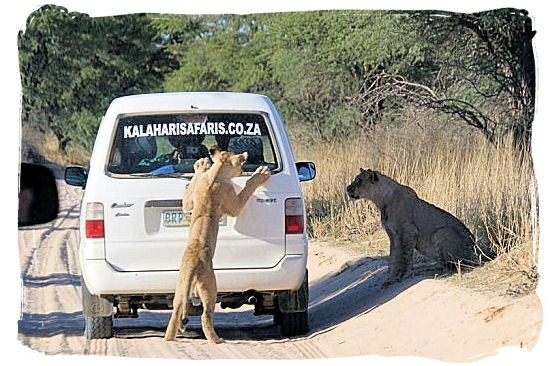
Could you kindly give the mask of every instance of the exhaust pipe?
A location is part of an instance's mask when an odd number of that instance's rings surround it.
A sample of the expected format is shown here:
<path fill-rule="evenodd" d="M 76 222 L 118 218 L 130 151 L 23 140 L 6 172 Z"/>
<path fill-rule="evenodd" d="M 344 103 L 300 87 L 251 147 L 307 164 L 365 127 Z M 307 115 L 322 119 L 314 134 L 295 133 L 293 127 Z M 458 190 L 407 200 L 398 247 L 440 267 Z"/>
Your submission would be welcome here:
<path fill-rule="evenodd" d="M 258 300 L 256 296 L 252 295 L 250 296 L 246 299 L 246 303 L 252 305 L 256 305 L 258 302 Z"/>
<path fill-rule="evenodd" d="M 262 294 L 252 291 L 248 291 L 237 298 L 230 298 L 225 301 L 221 301 L 221 308 L 223 309 L 228 308 L 235 309 L 240 307 L 245 304 L 250 305 L 260 305 L 262 301 Z"/>

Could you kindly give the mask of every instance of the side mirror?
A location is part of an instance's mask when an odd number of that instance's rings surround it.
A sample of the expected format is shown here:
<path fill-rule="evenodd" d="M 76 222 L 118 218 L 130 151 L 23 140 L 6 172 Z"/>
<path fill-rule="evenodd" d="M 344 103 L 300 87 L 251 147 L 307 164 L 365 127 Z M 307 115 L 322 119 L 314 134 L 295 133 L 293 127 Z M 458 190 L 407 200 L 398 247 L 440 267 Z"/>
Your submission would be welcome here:
<path fill-rule="evenodd" d="M 298 177 L 300 182 L 308 181 L 314 179 L 316 175 L 316 171 L 315 164 L 312 162 L 298 162 L 297 161 L 296 166 L 298 173 Z"/>
<path fill-rule="evenodd" d="M 65 182 L 70 185 L 85 188 L 87 180 L 88 175 L 87 170 L 81 167 L 73 166 L 75 167 L 67 167 L 65 170 Z"/>
<path fill-rule="evenodd" d="M 18 227 L 21 227 L 46 223 L 53 220 L 57 217 L 59 210 L 59 203 L 58 192 L 55 178 L 51 170 L 44 166 L 26 163 L 21 163 L 20 172 L 19 198 L 18 217 Z"/>

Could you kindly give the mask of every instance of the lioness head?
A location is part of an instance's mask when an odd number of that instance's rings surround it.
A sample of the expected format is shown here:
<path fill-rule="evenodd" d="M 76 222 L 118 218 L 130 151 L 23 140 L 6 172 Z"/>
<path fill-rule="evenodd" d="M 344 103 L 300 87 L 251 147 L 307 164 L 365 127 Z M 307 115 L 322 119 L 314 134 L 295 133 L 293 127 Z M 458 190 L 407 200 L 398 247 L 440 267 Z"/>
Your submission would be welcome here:
<path fill-rule="evenodd" d="M 224 165 L 220 171 L 219 175 L 230 179 L 241 175 L 243 170 L 243 166 L 248 158 L 248 153 L 244 152 L 240 154 L 235 154 L 231 152 L 223 151 L 222 152 L 217 145 L 213 145 L 209 150 L 210 155 L 214 163 L 218 162 Z"/>
<path fill-rule="evenodd" d="M 348 195 L 351 199 L 368 198 L 370 197 L 370 192 L 375 186 L 379 179 L 377 172 L 370 169 L 366 170 L 360 167 L 360 172 L 346 189 Z"/>

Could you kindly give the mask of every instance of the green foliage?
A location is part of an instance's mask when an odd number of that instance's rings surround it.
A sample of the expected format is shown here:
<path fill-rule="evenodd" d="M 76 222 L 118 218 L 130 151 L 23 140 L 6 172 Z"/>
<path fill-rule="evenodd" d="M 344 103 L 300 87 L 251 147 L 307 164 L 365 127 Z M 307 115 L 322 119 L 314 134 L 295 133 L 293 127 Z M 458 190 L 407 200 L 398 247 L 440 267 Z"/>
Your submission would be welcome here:
<path fill-rule="evenodd" d="M 479 129 L 491 139 L 512 130 L 521 142 L 529 139 L 534 106 L 534 64 L 531 45 L 532 33 L 530 19 L 524 11 L 505 9 L 473 14 L 432 12 L 360 11 L 322 11 L 237 15 L 189 15 L 135 14 L 113 17 L 93 18 L 55 6 L 45 6 L 30 15 L 25 32 L 19 34 L 20 62 L 23 91 L 23 121 L 55 132 L 64 147 L 70 140 L 84 147 L 90 147 L 102 113 L 113 98 L 124 95 L 157 91 L 238 91 L 263 93 L 274 99 L 289 125 L 312 130 L 324 139 L 354 134 L 357 130 L 386 121 L 398 121 L 401 108 L 412 106 L 450 115 Z"/>
<path fill-rule="evenodd" d="M 409 53 L 409 49 L 412 45 L 408 43 L 402 28 L 402 22 L 397 18 L 384 11 L 320 11 L 312 12 L 277 14 L 268 26 L 272 42 L 277 49 L 292 52 L 297 50 L 310 49 L 315 51 L 315 59 L 325 67 L 348 72 L 361 81 L 368 73 L 381 69 L 392 71 L 402 66 L 399 62 Z"/>
<path fill-rule="evenodd" d="M 168 75 L 164 87 L 169 91 L 200 90 L 220 91 L 227 90 L 265 93 L 275 99 L 289 123 L 310 124 L 328 138 L 336 134 L 351 134 L 355 128 L 369 123 L 369 112 L 359 105 L 353 103 L 367 76 L 381 71 L 398 72 L 408 68 L 418 60 L 417 50 L 404 34 L 405 30 L 399 18 L 382 11 L 319 11 L 309 12 L 243 15 L 223 15 L 216 18 L 209 16 L 194 19 L 202 30 L 180 58 L 180 68 Z M 174 31 L 173 24 L 179 20 L 186 28 L 189 20 L 182 21 L 177 18 L 164 18 L 154 24 L 163 33 Z M 340 117 L 336 114 L 345 111 L 345 115 Z M 353 124 L 348 116 L 355 118 Z"/>
<path fill-rule="evenodd" d="M 224 91 L 257 91 L 262 89 L 261 84 L 268 79 L 261 53 L 265 50 L 258 46 L 261 36 L 256 37 L 257 31 L 256 27 L 257 21 L 255 16 L 220 15 L 216 17 L 212 16 L 193 17 L 195 24 L 193 39 L 183 43 L 179 48 L 186 51 L 181 53 L 180 68 L 169 75 L 165 83 L 166 91 L 182 91 L 213 90 Z M 160 20 L 155 23 L 161 33 L 169 33 L 173 28 L 173 24 L 183 16 L 171 16 Z M 188 21 L 180 21 L 186 25 Z"/>
<path fill-rule="evenodd" d="M 67 120 L 63 121 L 65 125 L 70 127 L 64 131 L 65 135 L 64 136 L 66 140 L 71 141 L 89 151 L 91 151 L 97 130 L 101 119 L 97 115 L 86 109 L 82 109 L 75 112 L 69 116 Z"/>
<path fill-rule="evenodd" d="M 164 74 L 177 67 L 177 63 L 168 56 L 157 33 L 152 27 L 148 16 L 141 14 L 113 17 L 92 18 L 84 14 L 70 13 L 65 8 L 47 5 L 29 15 L 25 31 L 19 33 L 18 41 L 23 97 L 23 122 L 35 124 L 43 130 L 50 129 L 58 136 L 63 149 L 70 140 L 77 141 L 87 147 L 91 146 L 100 117 L 112 99 L 119 96 L 144 92 L 161 91 Z"/>

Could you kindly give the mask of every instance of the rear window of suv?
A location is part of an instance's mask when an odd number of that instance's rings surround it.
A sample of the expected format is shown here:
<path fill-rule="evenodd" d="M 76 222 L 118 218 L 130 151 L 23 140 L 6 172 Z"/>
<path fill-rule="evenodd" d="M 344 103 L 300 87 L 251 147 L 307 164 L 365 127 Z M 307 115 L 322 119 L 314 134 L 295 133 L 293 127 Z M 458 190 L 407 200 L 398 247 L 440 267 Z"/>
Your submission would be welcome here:
<path fill-rule="evenodd" d="M 271 171 L 279 170 L 279 164 L 271 133 L 264 115 L 255 113 L 221 113 L 191 114 L 175 113 L 173 114 L 124 115 L 118 118 L 115 136 L 111 146 L 107 168 L 108 172 L 115 175 L 145 176 L 179 174 L 193 174 L 193 163 L 198 159 L 209 157 L 208 150 L 212 145 L 218 145 L 221 150 L 237 153 L 248 152 L 249 158 L 243 168 L 245 173 L 253 172 L 258 166 L 267 165 Z"/>

